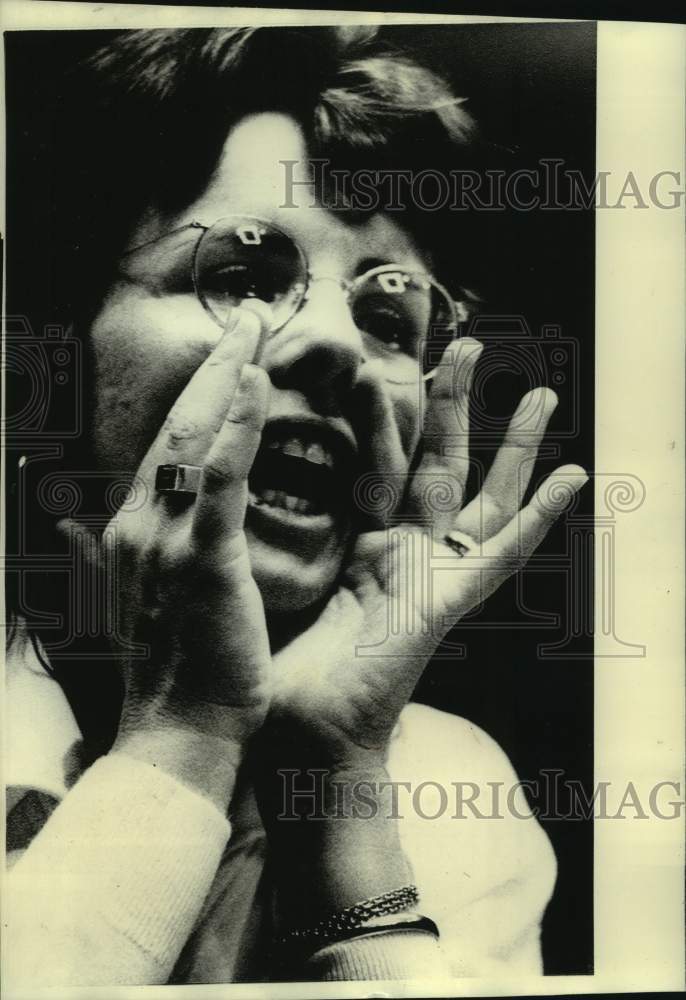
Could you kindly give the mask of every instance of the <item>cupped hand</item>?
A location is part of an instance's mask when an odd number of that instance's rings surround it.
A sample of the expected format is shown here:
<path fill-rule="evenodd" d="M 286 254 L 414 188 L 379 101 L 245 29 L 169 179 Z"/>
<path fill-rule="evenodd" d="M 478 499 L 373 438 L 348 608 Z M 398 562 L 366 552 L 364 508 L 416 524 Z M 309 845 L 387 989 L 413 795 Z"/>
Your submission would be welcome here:
<path fill-rule="evenodd" d="M 540 388 L 525 395 L 517 409 L 478 496 L 462 506 L 469 466 L 468 413 L 472 376 L 482 345 L 466 338 L 448 347 L 433 384 L 425 416 L 422 457 L 386 527 L 360 535 L 338 588 L 315 623 L 274 657 L 275 689 L 270 717 L 276 736 L 312 747 L 311 763 L 338 768 L 365 766 L 384 759 L 391 733 L 424 668 L 447 632 L 524 564 L 588 477 L 580 466 L 562 466 L 544 481 L 524 507 L 523 501 L 546 426 L 558 400 L 552 390 Z M 445 497 L 446 488 L 458 502 L 445 503 Z"/>
<path fill-rule="evenodd" d="M 229 749 L 238 764 L 245 742 L 262 724 L 268 707 L 271 660 L 262 601 L 252 574 L 243 527 L 248 496 L 247 478 L 257 451 L 268 408 L 269 381 L 265 371 L 253 363 L 270 320 L 268 308 L 259 303 L 251 312 L 248 308 L 234 311 L 222 338 L 182 391 L 138 470 L 134 489 L 142 503 L 124 503 L 103 534 L 101 554 L 107 561 L 116 594 L 118 633 L 126 648 L 147 649 L 146 656 L 129 656 L 124 663 L 125 697 L 116 747 L 150 755 L 151 737 L 158 753 L 175 753 L 187 738 L 187 749 L 209 740 L 214 748 Z M 197 495 L 158 492 L 155 485 L 159 465 L 191 464 L 202 468 Z"/>

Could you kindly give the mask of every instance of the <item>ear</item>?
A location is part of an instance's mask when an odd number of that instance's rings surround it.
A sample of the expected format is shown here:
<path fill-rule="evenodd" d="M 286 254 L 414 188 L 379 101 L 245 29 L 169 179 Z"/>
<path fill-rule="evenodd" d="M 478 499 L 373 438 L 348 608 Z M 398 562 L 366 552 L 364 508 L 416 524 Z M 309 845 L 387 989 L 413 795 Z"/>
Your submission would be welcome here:
<path fill-rule="evenodd" d="M 349 49 L 355 49 L 360 48 L 374 41 L 379 29 L 379 25 L 354 25 L 346 26 L 339 26 L 334 29 L 335 35 L 338 41 L 341 53 Z"/>
<path fill-rule="evenodd" d="M 484 301 L 475 291 L 463 288 L 460 291 L 459 297 L 455 299 L 455 304 L 459 322 L 467 322 L 480 312 Z"/>

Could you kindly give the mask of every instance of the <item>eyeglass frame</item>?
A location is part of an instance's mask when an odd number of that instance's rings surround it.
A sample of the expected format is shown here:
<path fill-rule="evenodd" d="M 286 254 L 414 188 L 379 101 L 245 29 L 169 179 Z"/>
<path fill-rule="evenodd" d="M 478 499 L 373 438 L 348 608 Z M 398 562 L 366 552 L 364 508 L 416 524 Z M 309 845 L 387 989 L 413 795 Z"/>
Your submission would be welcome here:
<path fill-rule="evenodd" d="M 222 329 L 224 325 L 207 301 L 201 290 L 197 275 L 196 263 L 200 246 L 205 235 L 221 223 L 235 219 L 243 219 L 266 226 L 285 238 L 294 246 L 302 263 L 306 283 L 296 307 L 284 321 L 268 330 L 268 338 L 283 329 L 298 313 L 308 300 L 311 285 L 318 281 L 326 280 L 335 282 L 344 292 L 347 305 L 354 289 L 371 277 L 393 271 L 404 271 L 425 279 L 442 294 L 449 306 L 451 314 L 451 322 L 441 327 L 454 328 L 453 340 L 458 339 L 459 323 L 467 318 L 463 302 L 454 299 L 445 287 L 429 272 L 412 270 L 395 263 L 377 265 L 352 279 L 340 278 L 330 275 L 315 275 L 310 269 L 307 255 L 297 240 L 279 226 L 256 215 L 244 215 L 240 213 L 231 213 L 217 219 L 209 225 L 196 220 L 165 232 L 156 237 L 123 252 L 123 258 L 155 244 L 166 237 L 191 229 L 203 230 L 194 247 L 190 266 L 194 292 L 200 304 L 213 321 Z M 437 372 L 437 366 L 420 376 L 417 384 L 430 382 Z M 394 383 L 392 379 L 386 379 L 394 384 L 414 384 L 410 383 Z"/>

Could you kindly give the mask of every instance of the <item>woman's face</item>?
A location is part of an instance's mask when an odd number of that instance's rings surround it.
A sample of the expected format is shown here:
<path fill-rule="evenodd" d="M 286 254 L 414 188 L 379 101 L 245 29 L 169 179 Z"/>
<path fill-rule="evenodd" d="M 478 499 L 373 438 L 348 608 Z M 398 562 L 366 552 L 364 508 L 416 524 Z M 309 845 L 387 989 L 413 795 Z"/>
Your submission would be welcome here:
<path fill-rule="evenodd" d="M 134 247 L 195 220 L 208 225 L 230 214 L 250 215 L 273 223 L 292 236 L 302 248 L 315 278 L 304 306 L 267 341 L 261 360 L 273 384 L 260 462 L 260 482 L 253 482 L 246 527 L 253 569 L 268 611 L 297 611 L 322 600 L 335 581 L 355 530 L 353 483 L 362 473 L 400 471 L 416 445 L 423 385 L 400 386 L 387 382 L 382 359 L 366 360 L 364 344 L 337 279 L 350 279 L 378 264 L 393 263 L 423 271 L 427 264 L 408 236 L 388 217 L 379 214 L 354 225 L 343 215 L 318 207 L 306 185 L 293 187 L 294 207 L 282 207 L 292 196 L 285 188 L 284 160 L 297 161 L 294 180 L 308 181 L 307 154 L 298 124 L 284 115 L 263 113 L 242 120 L 228 135 L 218 167 L 204 193 L 175 218 L 162 218 L 151 210 L 139 224 L 129 244 Z M 171 254 L 168 277 L 153 284 L 117 274 L 91 327 L 95 377 L 93 441 L 98 467 L 119 472 L 135 472 L 184 385 L 223 335 L 194 292 L 190 271 Z M 307 488 L 298 492 L 299 477 L 316 480 L 321 494 L 313 505 Z"/>

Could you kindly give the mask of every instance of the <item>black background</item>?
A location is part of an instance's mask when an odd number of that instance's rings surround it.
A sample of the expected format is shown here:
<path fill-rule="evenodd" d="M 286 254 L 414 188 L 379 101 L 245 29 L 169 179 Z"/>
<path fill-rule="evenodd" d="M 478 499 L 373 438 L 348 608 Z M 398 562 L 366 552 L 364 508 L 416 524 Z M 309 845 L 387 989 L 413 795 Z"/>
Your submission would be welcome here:
<path fill-rule="evenodd" d="M 538 646 L 564 640 L 568 622 L 565 574 L 537 573 L 534 568 L 524 575 L 527 606 L 561 616 L 560 628 L 544 631 L 528 627 L 524 613 L 514 614 L 515 584 L 510 582 L 453 636 L 466 647 L 465 656 L 432 663 L 418 689 L 417 699 L 456 713 L 485 728 L 505 749 L 522 779 L 536 779 L 542 769 L 557 769 L 591 789 L 593 778 L 593 726 L 592 623 L 589 619 L 573 646 L 575 659 L 540 658 Z M 535 168 L 540 158 L 557 158 L 591 178 L 595 162 L 595 25 L 583 24 L 481 25 L 385 29 L 394 42 L 407 42 L 408 49 L 453 80 L 457 94 L 466 96 L 488 142 L 492 144 L 494 166 Z M 522 314 L 533 332 L 544 323 L 556 324 L 577 346 L 581 369 L 557 388 L 561 403 L 552 421 L 548 442 L 558 450 L 540 463 L 537 478 L 565 461 L 593 468 L 594 223 L 590 211 L 484 213 L 477 247 L 482 291 L 490 313 Z M 9 311 L 27 312 L 36 332 L 52 319 L 40 297 L 50 264 L 41 245 L 41 219 L 47 216 L 53 195 L 50 169 L 51 131 L 46 109 L 63 72 L 92 47 L 92 32 L 6 33 L 8 161 Z M 543 942 L 546 972 L 559 975 L 593 971 L 593 834 L 589 822 L 554 820 L 543 822 L 559 860 L 557 890 L 545 916 Z M 500 372 L 483 383 L 486 406 L 506 419 L 521 392 L 531 387 L 521 375 Z M 567 540 L 563 523 L 552 532 L 541 550 L 542 555 L 565 557 Z M 592 514 L 589 486 L 574 516 Z M 486 464 L 492 456 L 491 442 L 475 449 Z M 573 437 L 565 433 L 575 413 L 579 427 Z M 461 219 L 456 215 L 453 239 L 461 240 Z M 34 294 L 27 298 L 27 261 Z M 496 622 L 510 622 L 510 627 L 493 628 Z"/>

